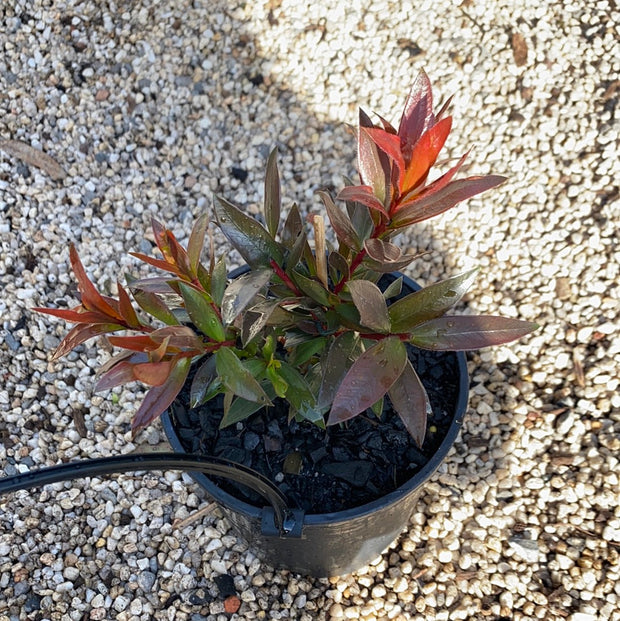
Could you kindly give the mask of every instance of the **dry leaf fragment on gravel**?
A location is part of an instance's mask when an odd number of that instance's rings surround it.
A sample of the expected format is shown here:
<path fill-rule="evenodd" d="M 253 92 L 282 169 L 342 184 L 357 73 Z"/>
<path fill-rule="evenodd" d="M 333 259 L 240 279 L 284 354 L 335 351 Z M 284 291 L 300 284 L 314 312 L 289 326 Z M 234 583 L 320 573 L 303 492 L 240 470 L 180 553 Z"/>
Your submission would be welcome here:
<path fill-rule="evenodd" d="M 522 66 L 527 63 L 528 53 L 528 49 L 524 36 L 517 32 L 513 32 L 511 39 L 511 43 L 515 64 L 518 66 Z"/>
<path fill-rule="evenodd" d="M 21 141 L 15 140 L 0 140 L 0 149 L 9 155 L 19 159 L 28 165 L 38 168 L 49 175 L 54 180 L 61 180 L 66 178 L 67 174 L 55 159 L 42 151 L 31 146 Z"/>

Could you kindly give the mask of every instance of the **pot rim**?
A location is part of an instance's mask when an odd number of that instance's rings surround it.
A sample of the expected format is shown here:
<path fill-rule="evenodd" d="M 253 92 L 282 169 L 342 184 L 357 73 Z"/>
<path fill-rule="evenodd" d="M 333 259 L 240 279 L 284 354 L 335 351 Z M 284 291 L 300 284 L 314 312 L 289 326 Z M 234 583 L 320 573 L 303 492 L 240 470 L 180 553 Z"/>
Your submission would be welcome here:
<path fill-rule="evenodd" d="M 346 521 L 373 513 L 378 509 L 393 503 L 423 484 L 434 473 L 445 458 L 456 439 L 460 430 L 467 407 L 469 392 L 469 379 L 465 352 L 451 352 L 456 356 L 458 368 L 458 396 L 452 421 L 444 438 L 436 451 L 423 468 L 399 487 L 372 501 L 356 507 L 335 512 L 321 513 L 307 513 L 304 517 L 304 525 L 319 525 Z M 263 509 L 239 499 L 220 488 L 203 473 L 193 472 L 190 476 L 216 500 L 231 510 L 242 513 L 251 518 L 260 519 Z M 174 451 L 186 453 L 173 426 L 169 408 L 161 416 L 165 433 Z M 403 276 L 403 282 L 416 291 L 421 287 L 407 276 L 396 272 L 392 275 Z M 247 265 L 232 271 L 229 277 L 236 277 L 248 270 Z"/>

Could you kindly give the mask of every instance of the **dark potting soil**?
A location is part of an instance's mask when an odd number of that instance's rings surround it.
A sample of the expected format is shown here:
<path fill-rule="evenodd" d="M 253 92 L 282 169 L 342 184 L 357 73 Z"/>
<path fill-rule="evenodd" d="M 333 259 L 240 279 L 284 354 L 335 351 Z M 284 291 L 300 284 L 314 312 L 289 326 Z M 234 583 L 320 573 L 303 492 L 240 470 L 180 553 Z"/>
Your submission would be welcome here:
<path fill-rule="evenodd" d="M 189 409 L 189 389 L 191 377 L 171 408 L 171 419 L 184 449 L 190 453 L 227 458 L 256 470 L 274 482 L 286 496 L 291 506 L 313 513 L 333 512 L 352 508 L 372 501 L 397 488 L 413 476 L 429 461 L 443 440 L 452 421 L 458 398 L 458 360 L 453 352 L 432 352 L 408 346 L 409 357 L 427 391 L 433 412 L 428 418 L 426 437 L 422 448 L 417 446 L 386 398 L 381 420 L 369 411 L 341 425 L 323 430 L 309 423 L 288 422 L 288 405 L 282 400 L 276 399 L 273 407 L 260 410 L 241 425 L 219 430 L 219 424 L 223 413 L 222 398 L 217 398 L 196 409 Z M 241 500 L 261 506 L 264 502 L 259 495 L 245 487 L 225 480 L 213 478 L 218 486 Z"/>

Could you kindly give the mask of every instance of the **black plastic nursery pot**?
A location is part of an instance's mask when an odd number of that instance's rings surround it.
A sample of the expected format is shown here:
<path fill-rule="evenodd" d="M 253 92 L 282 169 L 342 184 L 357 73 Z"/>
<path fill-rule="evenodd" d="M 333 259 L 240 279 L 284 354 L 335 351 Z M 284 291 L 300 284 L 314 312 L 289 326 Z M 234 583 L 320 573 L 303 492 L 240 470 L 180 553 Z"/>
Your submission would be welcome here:
<path fill-rule="evenodd" d="M 405 529 L 424 485 L 442 463 L 456 439 L 467 407 L 469 384 L 465 355 L 461 353 L 443 352 L 444 356 L 453 356 L 457 373 L 454 406 L 446 433 L 431 457 L 411 478 L 394 490 L 375 500 L 350 509 L 323 513 L 305 513 L 292 507 L 292 517 L 284 530 L 277 527 L 272 508 L 255 505 L 235 497 L 203 473 L 192 472 L 191 476 L 222 508 L 237 533 L 247 541 L 252 551 L 262 560 L 277 569 L 286 569 L 309 576 L 326 577 L 351 573 L 378 557 Z M 174 405 L 161 416 L 164 430 L 174 451 L 182 453 L 186 452 L 180 437 Z M 414 290 L 420 288 L 406 276 L 403 283 Z"/>

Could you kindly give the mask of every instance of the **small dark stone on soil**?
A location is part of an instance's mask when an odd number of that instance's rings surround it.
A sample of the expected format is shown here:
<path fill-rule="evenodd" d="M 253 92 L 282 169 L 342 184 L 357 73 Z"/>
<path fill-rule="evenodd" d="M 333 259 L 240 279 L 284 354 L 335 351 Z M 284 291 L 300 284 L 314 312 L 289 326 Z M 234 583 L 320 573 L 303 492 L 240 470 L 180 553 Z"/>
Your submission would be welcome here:
<path fill-rule="evenodd" d="M 222 598 L 225 598 L 236 594 L 236 590 L 235 586 L 234 581 L 231 575 L 227 574 L 222 574 L 214 578 L 214 581 L 218 588 L 220 594 Z"/>

